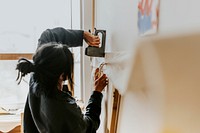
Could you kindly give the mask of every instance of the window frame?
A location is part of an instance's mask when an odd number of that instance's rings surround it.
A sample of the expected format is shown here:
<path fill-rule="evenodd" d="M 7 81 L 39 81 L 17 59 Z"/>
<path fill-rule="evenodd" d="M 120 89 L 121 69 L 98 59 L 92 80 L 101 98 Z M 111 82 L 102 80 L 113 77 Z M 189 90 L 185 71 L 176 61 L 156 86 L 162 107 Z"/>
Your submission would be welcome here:
<path fill-rule="evenodd" d="M 69 29 L 81 29 L 81 20 L 82 22 L 81 13 L 82 13 L 81 0 L 69 0 L 70 4 L 70 9 L 67 8 L 66 11 L 70 11 L 71 16 L 69 17 L 71 25 L 69 26 L 64 26 L 64 28 Z M 13 51 L 3 52 L 5 51 L 0 52 L 0 60 L 17 60 L 21 57 L 23 57 L 32 60 L 32 57 L 35 49 L 34 49 L 30 51 Z M 78 89 L 79 87 L 78 93 L 79 91 L 80 95 L 81 96 L 77 95 L 78 99 L 84 101 L 83 99 L 83 95 L 84 91 L 82 88 L 84 88 L 83 85 L 83 74 L 82 69 L 83 71 L 82 64 L 82 57 L 83 59 L 82 52 L 82 48 L 80 48 L 79 53 L 80 51 L 80 55 L 78 55 L 80 59 L 80 68 L 78 68 L 80 72 L 80 76 L 78 75 L 80 78 L 78 80 L 80 79 L 80 86 L 78 83 Z M 74 88 L 76 84 L 73 86 L 72 90 L 73 90 L 72 94 L 74 94 Z M 37 44 L 36 40 L 32 43 Z M 36 37 L 34 33 L 34 35 L 34 40 Z M 72 74 L 75 76 L 78 76 L 74 74 Z M 54 28 L 56 26 L 55 24 Z M 48 27 L 51 28 L 53 27 Z M 66 19 L 65 17 L 64 19 Z M 38 31 L 37 32 L 38 34 Z M 73 53 L 73 50 L 72 51 Z"/>
<path fill-rule="evenodd" d="M 0 60 L 17 60 L 21 57 L 27 58 L 28 59 L 32 59 L 33 53 L 0 53 Z"/>

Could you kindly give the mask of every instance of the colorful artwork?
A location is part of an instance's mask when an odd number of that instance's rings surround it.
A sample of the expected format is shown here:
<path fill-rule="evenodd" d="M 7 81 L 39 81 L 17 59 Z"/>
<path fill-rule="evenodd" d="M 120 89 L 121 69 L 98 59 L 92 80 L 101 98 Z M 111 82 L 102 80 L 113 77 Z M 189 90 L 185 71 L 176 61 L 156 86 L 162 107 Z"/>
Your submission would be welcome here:
<path fill-rule="evenodd" d="M 159 0 L 139 0 L 138 7 L 138 24 L 139 34 L 142 35 L 152 34 L 157 32 L 158 24 L 159 7 Z"/>

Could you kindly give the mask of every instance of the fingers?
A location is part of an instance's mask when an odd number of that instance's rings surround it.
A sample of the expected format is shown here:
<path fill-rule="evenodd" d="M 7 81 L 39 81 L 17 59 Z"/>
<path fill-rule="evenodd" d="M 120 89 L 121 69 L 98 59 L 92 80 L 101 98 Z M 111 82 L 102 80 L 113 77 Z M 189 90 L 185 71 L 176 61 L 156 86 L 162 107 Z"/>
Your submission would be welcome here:
<path fill-rule="evenodd" d="M 107 86 L 109 82 L 108 83 L 108 78 L 105 73 L 104 75 L 103 72 L 102 73 L 98 67 L 95 71 L 95 76 L 94 74 L 95 79 L 94 86 L 96 91 L 102 92 L 105 87 L 106 86 Z"/>
<path fill-rule="evenodd" d="M 106 74 L 104 74 L 100 77 L 99 78 L 98 80 L 101 82 L 104 82 L 106 79 L 107 78 Z"/>
<path fill-rule="evenodd" d="M 107 84 L 108 86 L 108 79 L 106 75 L 104 74 L 103 74 L 100 79 L 100 80 L 103 85 L 104 88 Z"/>
<path fill-rule="evenodd" d="M 96 68 L 95 73 L 95 74 L 99 72 L 99 68 Z"/>
<path fill-rule="evenodd" d="M 92 46 L 99 47 L 100 41 L 100 40 L 99 36 L 95 36 L 90 33 L 85 31 L 84 34 L 84 39 L 88 45 Z"/>
<path fill-rule="evenodd" d="M 104 89 L 108 84 L 108 79 L 107 78 L 104 80 L 99 80 L 95 81 L 95 91 L 97 91 L 102 92 Z"/>
<path fill-rule="evenodd" d="M 106 74 L 103 74 L 100 78 L 100 80 L 105 81 L 107 80 L 107 78 Z"/>
<path fill-rule="evenodd" d="M 94 75 L 95 79 L 96 80 L 97 80 L 99 76 L 99 69 L 98 67 L 95 71 L 95 77 Z"/>
<path fill-rule="evenodd" d="M 103 90 L 104 88 L 108 83 L 108 79 L 106 75 L 107 74 L 103 74 L 102 76 L 98 78 L 95 82 L 95 86 L 102 87 Z"/>
<path fill-rule="evenodd" d="M 99 47 L 100 42 L 100 38 L 97 36 L 92 36 L 91 40 L 88 41 L 88 45 L 92 46 Z"/>

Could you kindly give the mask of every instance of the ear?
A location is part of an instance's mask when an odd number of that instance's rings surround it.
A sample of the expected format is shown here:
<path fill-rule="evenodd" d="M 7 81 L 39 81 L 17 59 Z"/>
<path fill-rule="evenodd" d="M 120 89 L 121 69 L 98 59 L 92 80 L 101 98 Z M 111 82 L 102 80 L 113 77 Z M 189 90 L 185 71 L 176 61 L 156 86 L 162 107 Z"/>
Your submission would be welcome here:
<path fill-rule="evenodd" d="M 59 81 L 64 81 L 64 73 L 62 73 L 59 78 Z"/>

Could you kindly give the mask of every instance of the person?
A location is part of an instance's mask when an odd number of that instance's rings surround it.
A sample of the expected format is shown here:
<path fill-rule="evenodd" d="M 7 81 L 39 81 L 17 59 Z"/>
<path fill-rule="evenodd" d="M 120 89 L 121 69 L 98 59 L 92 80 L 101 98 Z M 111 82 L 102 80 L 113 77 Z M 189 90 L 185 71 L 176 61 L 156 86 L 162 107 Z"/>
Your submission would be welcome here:
<path fill-rule="evenodd" d="M 63 81 L 68 80 L 71 87 L 73 84 L 72 76 L 73 68 L 73 56 L 68 47 L 72 47 L 83 46 L 83 40 L 85 40 L 89 46 L 98 46 L 100 42 L 99 37 L 94 36 L 88 32 L 80 30 L 69 30 L 59 27 L 51 29 L 45 30 L 41 35 L 38 41 L 38 46 L 33 56 L 33 63 L 25 58 L 19 59 L 16 68 L 18 71 L 18 75 L 17 80 L 19 84 L 23 77 L 30 73 L 29 91 L 26 102 L 24 110 L 24 114 L 23 127 L 24 133 L 38 133 L 36 132 L 45 133 L 95 133 L 98 128 L 100 124 L 101 103 L 103 95 L 102 96 L 102 91 L 108 83 L 107 77 L 104 73 L 100 76 L 94 76 L 94 90 L 91 95 L 88 104 L 86 108 L 86 112 L 83 114 L 80 108 L 76 103 L 76 100 L 74 99 L 69 91 L 63 91 Z M 99 69 L 96 69 L 95 75 L 99 72 Z"/>

